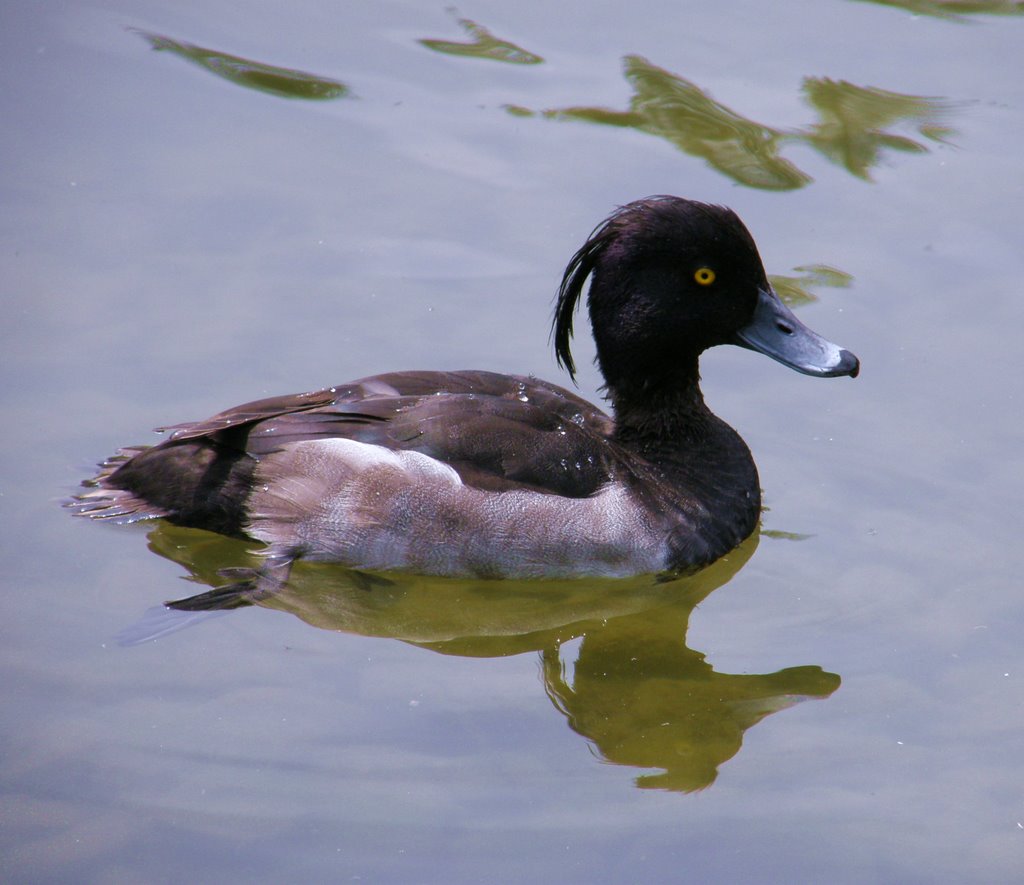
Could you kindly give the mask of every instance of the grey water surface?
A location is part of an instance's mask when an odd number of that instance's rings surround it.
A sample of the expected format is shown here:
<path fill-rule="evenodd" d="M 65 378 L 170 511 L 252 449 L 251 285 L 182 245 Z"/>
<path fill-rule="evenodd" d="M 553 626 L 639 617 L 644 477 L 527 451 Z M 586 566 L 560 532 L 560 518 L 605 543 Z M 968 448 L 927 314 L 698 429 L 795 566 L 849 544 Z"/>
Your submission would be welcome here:
<path fill-rule="evenodd" d="M 1024 870 L 1024 559 L 1019 515 L 1024 483 L 1024 404 L 1021 383 L 1024 21 L 1020 3 L 642 1 L 626 4 L 340 2 L 97 2 L 7 3 L 0 12 L 4 88 L 0 94 L 0 562 L 0 876 L 6 882 L 1015 882 Z M 488 368 L 567 382 L 548 347 L 549 313 L 562 268 L 592 227 L 618 204 L 659 192 L 728 204 L 745 219 L 780 290 L 805 322 L 862 358 L 856 381 L 808 379 L 750 352 L 720 347 L 703 361 L 705 397 L 751 444 L 767 502 L 760 535 L 702 574 L 676 582 L 452 582 L 301 567 L 289 592 L 270 603 L 187 624 L 168 621 L 160 602 L 202 591 L 221 568 L 251 563 L 250 545 L 172 526 L 110 527 L 72 518 L 58 504 L 118 445 L 155 441 L 151 427 L 206 417 L 227 406 L 399 368 Z M 599 398 L 588 335 L 578 336 L 581 393 Z"/>

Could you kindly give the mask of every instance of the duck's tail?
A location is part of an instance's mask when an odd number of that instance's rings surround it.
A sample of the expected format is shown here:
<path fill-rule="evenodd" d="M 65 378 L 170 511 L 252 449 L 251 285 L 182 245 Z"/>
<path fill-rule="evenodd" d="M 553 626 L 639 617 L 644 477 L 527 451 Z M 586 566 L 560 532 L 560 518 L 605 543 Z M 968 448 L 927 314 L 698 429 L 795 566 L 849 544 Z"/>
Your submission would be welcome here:
<path fill-rule="evenodd" d="M 63 500 L 62 505 L 72 511 L 74 515 L 110 521 L 116 524 L 127 524 L 149 519 L 168 516 L 168 511 L 138 496 L 129 490 L 117 487 L 110 482 L 111 477 L 124 465 L 149 448 L 145 445 L 120 448 L 116 453 L 99 464 L 99 472 L 93 477 L 82 482 L 82 486 L 87 490 Z"/>

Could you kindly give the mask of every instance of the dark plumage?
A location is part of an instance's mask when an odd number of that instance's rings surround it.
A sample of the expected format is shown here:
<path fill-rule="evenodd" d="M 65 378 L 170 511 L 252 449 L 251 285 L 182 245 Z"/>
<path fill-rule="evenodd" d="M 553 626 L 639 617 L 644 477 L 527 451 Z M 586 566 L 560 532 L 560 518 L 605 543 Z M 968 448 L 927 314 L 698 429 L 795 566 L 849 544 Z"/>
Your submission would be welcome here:
<path fill-rule="evenodd" d="M 158 517 L 227 534 L 247 535 L 267 543 L 267 566 L 249 580 L 174 604 L 186 608 L 231 607 L 280 587 L 293 560 L 303 557 L 370 569 L 404 569 L 434 574 L 527 577 L 679 571 L 707 565 L 752 533 L 760 512 L 758 477 L 750 452 L 737 433 L 707 409 L 699 388 L 698 357 L 709 346 L 730 343 L 756 349 L 804 373 L 824 376 L 857 375 L 857 359 L 802 326 L 771 290 L 751 235 L 731 210 L 674 197 L 656 197 L 627 204 L 599 226 L 569 262 L 559 291 L 552 331 L 558 362 L 575 375 L 570 345 L 575 313 L 587 278 L 591 279 L 587 305 L 613 418 L 569 391 L 533 378 L 477 371 L 388 373 L 320 391 L 251 402 L 203 421 L 174 426 L 168 439 L 151 448 L 122 449 L 70 504 L 81 515 L 124 522 Z"/>

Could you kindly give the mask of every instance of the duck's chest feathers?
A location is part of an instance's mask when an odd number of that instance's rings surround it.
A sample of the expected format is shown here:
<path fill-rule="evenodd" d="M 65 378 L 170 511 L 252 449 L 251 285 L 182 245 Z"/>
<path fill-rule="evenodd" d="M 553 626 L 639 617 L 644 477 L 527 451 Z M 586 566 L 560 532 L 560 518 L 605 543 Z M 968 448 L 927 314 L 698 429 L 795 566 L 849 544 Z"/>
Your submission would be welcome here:
<path fill-rule="evenodd" d="M 662 514 L 667 524 L 668 569 L 690 568 L 710 563 L 739 544 L 756 528 L 761 508 L 759 479 L 751 453 L 737 432 L 708 412 L 696 433 L 692 424 L 674 436 L 667 435 L 644 442 L 632 441 L 631 446 L 640 455 L 636 488 L 649 510 Z"/>

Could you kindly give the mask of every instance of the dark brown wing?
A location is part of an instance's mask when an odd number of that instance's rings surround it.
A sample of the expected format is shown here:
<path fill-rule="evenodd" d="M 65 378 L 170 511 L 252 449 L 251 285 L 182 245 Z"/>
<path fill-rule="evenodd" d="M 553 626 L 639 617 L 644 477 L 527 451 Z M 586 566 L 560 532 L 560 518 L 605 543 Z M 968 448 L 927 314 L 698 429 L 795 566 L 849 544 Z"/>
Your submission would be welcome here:
<path fill-rule="evenodd" d="M 587 497 L 612 476 L 618 448 L 609 442 L 612 420 L 587 401 L 566 390 L 538 379 L 475 371 L 454 372 L 403 372 L 375 376 L 315 392 L 271 398 L 244 404 L 200 422 L 177 425 L 163 447 L 203 439 L 258 458 L 291 443 L 312 439 L 345 438 L 392 448 L 418 451 L 452 466 L 467 484 L 490 491 L 520 487 L 573 497 Z"/>
<path fill-rule="evenodd" d="M 591 404 L 569 392 L 536 379 L 469 371 L 447 373 L 425 372 L 395 373 L 366 379 L 336 389 L 334 400 L 328 405 L 276 415 L 256 423 L 249 433 L 245 449 L 256 456 L 296 440 L 341 437 L 392 448 L 418 451 L 452 466 L 467 484 L 490 491 L 520 487 L 573 497 L 587 497 L 610 478 L 613 468 L 609 440 L 611 420 Z"/>
<path fill-rule="evenodd" d="M 179 441 L 214 436 L 225 431 L 279 416 L 305 411 L 332 404 L 337 396 L 334 387 L 323 390 L 268 398 L 247 403 L 225 411 L 199 422 L 189 422 L 156 428 L 158 432 L 171 432 L 168 440 Z"/>

